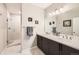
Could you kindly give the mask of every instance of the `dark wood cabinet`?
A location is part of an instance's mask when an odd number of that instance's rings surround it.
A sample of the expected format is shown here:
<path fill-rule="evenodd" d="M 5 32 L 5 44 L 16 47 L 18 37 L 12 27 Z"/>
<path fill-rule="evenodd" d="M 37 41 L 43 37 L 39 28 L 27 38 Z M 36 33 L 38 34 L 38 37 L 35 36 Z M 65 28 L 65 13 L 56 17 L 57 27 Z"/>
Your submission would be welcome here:
<path fill-rule="evenodd" d="M 37 35 L 37 46 L 47 55 L 79 55 L 79 50 L 73 48 L 69 46 L 59 43 L 44 37 Z"/>
<path fill-rule="evenodd" d="M 47 45 L 48 43 L 46 39 L 45 41 L 45 38 L 38 35 L 37 36 L 37 46 L 46 54 L 48 54 L 48 49 Z"/>
<path fill-rule="evenodd" d="M 42 38 L 43 42 L 42 40 L 42 48 L 44 49 L 42 49 L 46 55 L 47 54 L 49 53 L 48 48 L 48 44 L 47 46 L 48 42 L 45 38 Z"/>
<path fill-rule="evenodd" d="M 56 42 L 48 39 L 47 42 L 48 42 L 47 47 L 48 45 L 48 54 L 53 55 L 59 55 L 59 44 Z"/>
<path fill-rule="evenodd" d="M 47 55 L 59 55 L 59 44 L 58 43 L 54 41 L 53 43 L 53 41 L 48 39 L 41 36 L 37 36 L 37 46 Z"/>
<path fill-rule="evenodd" d="M 61 55 L 79 55 L 79 50 L 73 48 L 62 44 L 62 51 Z"/>
<path fill-rule="evenodd" d="M 41 46 L 43 46 L 42 42 L 43 42 L 42 38 L 40 38 L 42 37 L 37 35 L 37 45 L 42 51 L 43 47 Z"/>

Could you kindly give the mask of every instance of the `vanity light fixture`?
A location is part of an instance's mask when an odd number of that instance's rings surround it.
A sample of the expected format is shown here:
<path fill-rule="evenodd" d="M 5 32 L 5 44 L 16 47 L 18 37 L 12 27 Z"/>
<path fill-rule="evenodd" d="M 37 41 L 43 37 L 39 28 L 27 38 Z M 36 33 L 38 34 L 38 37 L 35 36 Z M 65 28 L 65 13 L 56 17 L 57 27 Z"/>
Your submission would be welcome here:
<path fill-rule="evenodd" d="M 57 9 L 53 12 L 48 14 L 51 16 L 53 16 L 59 14 L 63 12 L 63 8 L 59 8 L 61 9 Z"/>
<path fill-rule="evenodd" d="M 63 8 L 58 9 L 60 10 L 60 13 L 64 13 L 65 12 Z"/>

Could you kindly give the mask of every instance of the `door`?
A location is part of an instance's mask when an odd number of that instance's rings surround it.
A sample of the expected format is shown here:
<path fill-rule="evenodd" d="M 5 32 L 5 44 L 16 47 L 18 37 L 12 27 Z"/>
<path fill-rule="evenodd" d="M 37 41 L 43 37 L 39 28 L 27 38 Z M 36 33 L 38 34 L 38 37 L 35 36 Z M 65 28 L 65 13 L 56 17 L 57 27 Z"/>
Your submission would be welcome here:
<path fill-rule="evenodd" d="M 75 35 L 79 36 L 79 17 L 75 17 L 74 19 L 73 17 L 73 35 Z"/>
<path fill-rule="evenodd" d="M 21 21 L 19 13 L 18 15 L 14 14 L 11 14 L 10 17 L 10 19 L 8 19 L 8 43 L 11 43 L 16 40 L 20 40 L 21 36 L 21 30 L 20 32 L 21 26 L 20 22 L 21 24 L 20 20 Z"/>

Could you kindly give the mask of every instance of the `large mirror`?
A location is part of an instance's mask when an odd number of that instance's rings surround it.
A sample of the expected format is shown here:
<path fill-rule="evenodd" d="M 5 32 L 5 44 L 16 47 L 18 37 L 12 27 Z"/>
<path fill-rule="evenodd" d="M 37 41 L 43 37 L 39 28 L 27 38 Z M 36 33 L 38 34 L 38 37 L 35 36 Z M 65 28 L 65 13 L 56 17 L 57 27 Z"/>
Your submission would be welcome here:
<path fill-rule="evenodd" d="M 45 32 L 48 33 L 54 33 L 54 32 L 63 34 L 72 35 L 79 36 L 79 4 L 77 3 L 54 3 L 46 9 L 45 10 L 46 14 L 45 15 Z"/>

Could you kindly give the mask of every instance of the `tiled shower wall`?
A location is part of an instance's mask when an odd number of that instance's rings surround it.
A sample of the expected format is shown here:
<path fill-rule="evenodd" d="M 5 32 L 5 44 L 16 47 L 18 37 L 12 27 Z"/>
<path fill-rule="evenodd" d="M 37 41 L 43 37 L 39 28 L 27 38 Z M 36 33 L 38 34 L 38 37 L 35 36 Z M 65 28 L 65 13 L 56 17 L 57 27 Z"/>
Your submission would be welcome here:
<path fill-rule="evenodd" d="M 0 4 L 0 52 L 4 49 L 7 44 L 6 40 L 7 42 L 7 14 L 5 6 L 6 5 Z"/>

